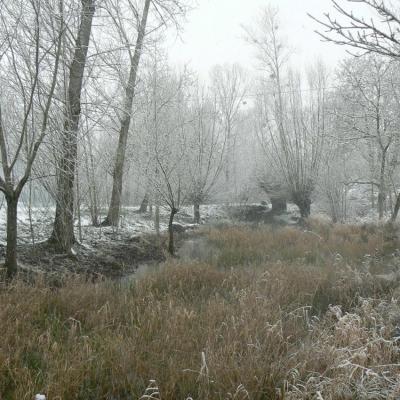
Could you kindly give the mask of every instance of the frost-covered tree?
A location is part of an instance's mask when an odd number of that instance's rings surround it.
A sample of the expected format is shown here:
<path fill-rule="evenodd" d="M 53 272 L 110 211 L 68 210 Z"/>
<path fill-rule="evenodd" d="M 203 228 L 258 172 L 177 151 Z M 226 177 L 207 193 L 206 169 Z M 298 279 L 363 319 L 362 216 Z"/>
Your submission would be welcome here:
<path fill-rule="evenodd" d="M 211 73 L 211 83 L 216 101 L 219 120 L 223 128 L 226 139 L 224 162 L 224 172 L 227 189 L 231 194 L 235 191 L 237 170 L 235 171 L 237 162 L 236 157 L 236 152 L 238 144 L 238 137 L 240 121 L 242 116 L 240 111 L 247 91 L 247 84 L 243 68 L 237 64 L 231 65 L 227 64 L 222 66 L 220 65 L 215 66 Z"/>
<path fill-rule="evenodd" d="M 82 90 L 88 50 L 91 36 L 92 24 L 96 6 L 95 0 L 82 0 L 81 5 L 79 26 L 77 32 L 74 32 L 73 42 L 74 50 L 71 59 L 66 57 L 67 66 L 66 71 L 68 77 L 65 92 L 65 106 L 63 120 L 61 147 L 61 153 L 58 161 L 57 170 L 56 209 L 53 231 L 50 240 L 60 249 L 66 252 L 70 252 L 75 239 L 74 230 L 74 200 L 75 184 L 78 150 L 78 138 L 81 113 L 81 104 Z"/>
<path fill-rule="evenodd" d="M 393 174 L 397 165 L 399 110 L 397 100 L 397 88 L 400 82 L 396 64 L 376 55 L 361 58 L 351 58 L 344 62 L 338 73 L 340 85 L 337 94 L 341 100 L 342 106 L 338 109 L 345 134 L 346 140 L 356 143 L 358 152 L 363 158 L 367 167 L 361 175 L 352 177 L 354 181 L 370 185 L 372 190 L 377 189 L 378 195 L 377 204 L 379 219 L 383 218 L 386 201 L 388 197 L 390 185 L 393 179 Z"/>
<path fill-rule="evenodd" d="M 168 234 L 169 232 L 168 250 L 170 254 L 174 254 L 175 249 L 174 240 L 174 219 L 180 208 L 187 202 L 189 194 L 189 168 L 190 152 L 189 143 L 191 120 L 189 109 L 191 79 L 186 72 L 174 73 L 156 51 L 145 76 L 147 90 L 143 92 L 142 100 L 145 105 L 142 109 L 142 115 L 136 117 L 141 119 L 140 127 L 142 131 L 139 159 L 142 166 L 141 170 L 147 191 L 155 204 L 157 211 L 159 206 L 166 207 L 169 211 Z M 156 230 L 159 230 L 159 215 L 156 210 Z"/>
<path fill-rule="evenodd" d="M 121 198 L 123 183 L 123 176 L 127 146 L 132 116 L 132 110 L 134 99 L 140 61 L 143 51 L 144 43 L 146 35 L 170 23 L 177 24 L 177 18 L 185 14 L 187 10 L 187 1 L 183 0 L 145 0 L 140 10 L 137 4 L 134 0 L 108 0 L 110 4 L 109 11 L 112 19 L 118 31 L 121 42 L 126 48 L 128 55 L 129 74 L 124 84 L 124 93 L 119 125 L 120 127 L 113 171 L 112 175 L 113 179 L 113 183 L 110 203 L 108 213 L 103 225 L 118 226 L 121 204 Z M 134 23 L 134 29 L 132 29 L 132 23 Z M 149 21 L 154 23 L 149 25 Z"/>
<path fill-rule="evenodd" d="M 210 200 L 216 189 L 218 179 L 224 166 L 225 150 L 227 140 L 226 131 L 219 121 L 218 115 L 217 102 L 216 97 L 204 89 L 196 85 L 190 102 L 191 106 L 189 111 L 190 115 L 190 123 L 188 127 L 188 173 L 190 182 L 189 199 L 193 204 L 194 210 L 194 222 L 200 223 L 200 205 Z"/>
<path fill-rule="evenodd" d="M 0 131 L 0 145 L 2 172 L 0 179 L 0 190 L 4 193 L 7 204 L 7 236 L 6 265 L 8 278 L 12 278 L 17 273 L 17 219 L 18 203 L 23 189 L 30 178 L 33 166 L 41 145 L 49 131 L 49 124 L 50 115 L 59 104 L 55 97 L 59 77 L 62 39 L 66 29 L 67 17 L 64 12 L 63 3 L 57 0 L 28 1 L 14 1 L 10 3 L 0 3 Z"/>
<path fill-rule="evenodd" d="M 258 106 L 256 116 L 259 120 L 257 124 L 259 141 L 266 156 L 269 173 L 261 179 L 263 188 L 273 197 L 286 197 L 297 205 L 303 218 L 309 216 L 313 193 L 316 185 L 321 163 L 325 137 L 326 103 L 326 95 L 327 75 L 324 67 L 320 64 L 308 71 L 306 82 L 306 91 L 302 85 L 304 80 L 298 72 L 294 72 L 288 66 L 289 53 L 280 34 L 277 11 L 273 9 L 266 9 L 256 30 L 248 30 L 249 41 L 256 47 L 258 57 L 264 70 L 257 98 Z M 268 176 L 274 176 L 273 181 L 268 180 Z"/>

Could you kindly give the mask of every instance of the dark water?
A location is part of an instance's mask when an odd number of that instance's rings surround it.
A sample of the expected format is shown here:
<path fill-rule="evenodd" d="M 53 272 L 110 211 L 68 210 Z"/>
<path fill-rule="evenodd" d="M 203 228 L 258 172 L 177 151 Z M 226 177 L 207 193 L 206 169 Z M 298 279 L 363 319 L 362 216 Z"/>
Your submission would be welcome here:
<path fill-rule="evenodd" d="M 218 252 L 216 248 L 210 244 L 206 238 L 201 236 L 195 236 L 184 241 L 179 248 L 177 252 L 177 257 L 180 262 L 209 262 L 213 260 L 218 256 Z M 148 274 L 159 272 L 165 267 L 166 263 L 157 261 L 152 261 L 139 264 L 135 272 L 126 276 L 121 279 L 122 282 L 128 282 L 142 278 Z"/>

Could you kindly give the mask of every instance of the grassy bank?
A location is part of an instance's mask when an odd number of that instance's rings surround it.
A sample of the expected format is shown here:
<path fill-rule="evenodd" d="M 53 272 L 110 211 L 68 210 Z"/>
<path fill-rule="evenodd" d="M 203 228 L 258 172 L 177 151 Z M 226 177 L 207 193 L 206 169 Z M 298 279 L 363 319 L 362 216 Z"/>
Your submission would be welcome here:
<path fill-rule="evenodd" d="M 107 283 L 85 284 L 73 279 L 64 287 L 56 290 L 38 284 L 34 287 L 19 283 L 0 290 L 0 399 L 31 399 L 35 393 L 45 392 L 49 399 L 134 399 L 159 391 L 162 399 L 305 399 L 399 398 L 400 393 L 399 354 L 394 332 L 400 315 L 393 286 L 375 278 L 371 272 L 383 270 L 387 263 L 393 262 L 396 240 L 390 232 L 376 227 L 335 227 L 314 223 L 305 233 L 290 227 L 277 230 L 232 228 L 208 231 L 209 242 L 217 251 L 211 262 L 183 265 L 172 261 L 159 273 L 147 276 L 131 286 Z"/>

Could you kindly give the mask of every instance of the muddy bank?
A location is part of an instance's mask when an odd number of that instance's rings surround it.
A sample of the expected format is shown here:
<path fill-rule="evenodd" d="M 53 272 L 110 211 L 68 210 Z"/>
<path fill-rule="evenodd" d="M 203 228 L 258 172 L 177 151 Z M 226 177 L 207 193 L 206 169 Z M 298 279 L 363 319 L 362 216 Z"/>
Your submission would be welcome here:
<path fill-rule="evenodd" d="M 110 230 L 94 230 L 81 244 L 75 245 L 73 255 L 61 254 L 45 241 L 33 245 L 20 243 L 18 247 L 18 257 L 21 276 L 29 280 L 34 279 L 39 275 L 43 275 L 48 282 L 57 281 L 72 274 L 85 277 L 89 280 L 118 279 L 130 277 L 134 274 L 140 275 L 152 270 L 157 270 L 160 264 L 166 260 L 167 254 L 167 238 L 165 233 L 158 237 L 154 234 L 139 233 L 132 236 L 132 232 L 123 229 L 117 232 Z M 199 226 L 213 226 L 226 225 L 263 223 L 271 225 L 292 224 L 296 222 L 291 216 L 275 216 L 272 220 L 268 207 L 256 205 L 226 207 L 224 218 L 216 218 L 205 221 L 203 225 L 193 225 L 181 218 L 175 225 L 176 257 L 184 261 L 208 261 L 217 256 L 216 249 L 211 247 L 205 236 L 205 231 Z M 5 245 L 0 245 L 0 266 L 4 263 Z"/>
<path fill-rule="evenodd" d="M 54 247 L 47 242 L 43 242 L 35 244 L 19 244 L 18 249 L 18 255 L 19 271 L 22 278 L 31 280 L 40 275 L 44 276 L 45 280 L 51 282 L 70 275 L 78 275 L 93 281 L 107 279 L 119 279 L 133 274 L 144 265 L 155 265 L 164 262 L 167 257 L 167 235 L 145 234 L 138 235 L 133 237 L 127 234 L 112 235 L 106 240 L 93 240 L 74 245 L 73 254 L 68 254 L 57 252 Z M 202 235 L 198 229 L 184 227 L 176 223 L 174 227 L 177 252 L 176 256 L 179 257 L 179 250 L 186 242 Z M 0 265 L 4 265 L 6 247 L 0 244 Z M 0 266 L 0 279 L 3 271 Z"/>
<path fill-rule="evenodd" d="M 20 245 L 18 249 L 18 256 L 20 272 L 24 277 L 31 278 L 37 275 L 41 274 L 50 279 L 67 275 L 76 274 L 92 279 L 114 278 L 133 273 L 140 263 L 154 261 L 160 262 L 166 259 L 163 247 L 163 238 L 158 239 L 155 235 L 143 235 L 137 237 L 84 244 L 78 244 L 74 246 L 74 255 L 69 255 L 55 251 L 54 247 L 45 242 L 33 245 Z M 0 258 L 5 256 L 5 246 L 0 246 Z"/>

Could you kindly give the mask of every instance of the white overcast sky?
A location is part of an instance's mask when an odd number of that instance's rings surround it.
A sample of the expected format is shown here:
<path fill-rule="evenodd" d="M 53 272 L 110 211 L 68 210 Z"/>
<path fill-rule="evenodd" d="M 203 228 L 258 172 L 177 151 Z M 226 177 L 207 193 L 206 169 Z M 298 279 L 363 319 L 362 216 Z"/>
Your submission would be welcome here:
<path fill-rule="evenodd" d="M 213 65 L 237 62 L 250 69 L 256 65 L 253 48 L 243 40 L 244 34 L 242 26 L 254 26 L 261 9 L 269 5 L 278 6 L 282 30 L 290 47 L 295 51 L 292 60 L 293 64 L 300 64 L 301 67 L 319 57 L 329 66 L 334 67 L 336 63 L 346 55 L 344 48 L 333 44 L 321 42 L 319 38 L 314 32 L 318 25 L 306 15 L 308 11 L 317 17 L 332 9 L 331 0 L 198 0 L 198 7 L 189 13 L 187 22 L 183 24 L 181 39 L 174 38 L 169 46 L 170 61 L 179 65 L 187 64 L 194 70 L 205 76 Z"/>

